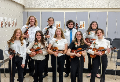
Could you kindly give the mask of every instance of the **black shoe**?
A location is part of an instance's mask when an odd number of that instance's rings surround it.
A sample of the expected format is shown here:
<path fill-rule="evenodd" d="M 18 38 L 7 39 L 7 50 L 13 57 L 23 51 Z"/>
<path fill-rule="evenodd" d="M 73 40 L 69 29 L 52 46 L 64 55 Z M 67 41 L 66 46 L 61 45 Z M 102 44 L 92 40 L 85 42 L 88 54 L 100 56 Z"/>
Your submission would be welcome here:
<path fill-rule="evenodd" d="M 48 74 L 44 74 L 43 77 L 44 79 L 47 75 L 48 77 Z"/>
<path fill-rule="evenodd" d="M 70 74 L 65 74 L 64 77 L 68 77 L 69 75 Z"/>

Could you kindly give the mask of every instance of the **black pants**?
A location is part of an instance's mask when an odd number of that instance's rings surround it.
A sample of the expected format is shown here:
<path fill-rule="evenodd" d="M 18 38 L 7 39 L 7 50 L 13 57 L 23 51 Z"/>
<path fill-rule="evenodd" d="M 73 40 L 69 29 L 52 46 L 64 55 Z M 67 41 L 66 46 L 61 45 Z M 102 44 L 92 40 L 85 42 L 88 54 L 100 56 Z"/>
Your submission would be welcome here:
<path fill-rule="evenodd" d="M 26 71 L 27 65 L 28 64 L 29 69 L 29 73 L 33 73 L 34 71 L 34 66 L 35 68 L 34 63 L 34 61 L 29 55 L 28 53 L 26 56 L 24 71 L 23 74 L 24 77 L 26 75 Z"/>
<path fill-rule="evenodd" d="M 94 59 L 92 66 L 93 64 L 93 66 L 91 74 L 91 77 L 90 82 L 95 82 L 95 77 L 99 68 L 100 64 L 100 56 L 96 56 Z M 102 62 L 102 73 L 100 82 L 105 82 L 105 73 L 107 66 L 107 55 L 104 54 L 101 58 Z"/>
<path fill-rule="evenodd" d="M 76 58 L 71 59 L 71 82 L 76 82 L 76 75 L 78 72 L 78 80 L 77 78 L 78 82 L 83 82 L 83 73 L 84 61 L 84 57 L 82 55 L 79 59 L 79 57 L 74 57 Z"/>
<path fill-rule="evenodd" d="M 57 57 L 57 63 L 59 70 L 59 82 L 63 82 L 63 76 L 64 66 L 65 56 L 63 55 L 64 56 Z M 51 82 L 56 82 L 56 77 L 57 79 L 56 74 L 57 74 L 56 71 L 56 57 L 53 55 L 51 55 L 52 68 L 53 74 L 53 81 Z"/>
<path fill-rule="evenodd" d="M 45 63 L 44 74 L 47 74 L 48 72 L 48 66 L 49 54 L 45 55 Z"/>
<path fill-rule="evenodd" d="M 68 74 L 70 73 L 70 56 L 66 55 L 65 56 L 66 63 L 65 66 L 65 73 Z"/>
<path fill-rule="evenodd" d="M 18 76 L 19 82 L 23 82 L 23 68 L 21 67 L 22 63 L 22 59 L 24 58 L 17 56 L 15 58 L 15 55 L 12 59 L 12 75 L 11 72 L 11 60 L 9 60 L 9 66 L 10 78 L 10 82 L 14 82 L 14 80 L 16 68 L 17 67 L 18 72 Z"/>
<path fill-rule="evenodd" d="M 45 65 L 45 60 L 35 60 L 35 69 L 34 82 L 38 82 L 38 78 L 39 78 L 39 82 L 43 82 L 43 78 L 42 75 Z"/>

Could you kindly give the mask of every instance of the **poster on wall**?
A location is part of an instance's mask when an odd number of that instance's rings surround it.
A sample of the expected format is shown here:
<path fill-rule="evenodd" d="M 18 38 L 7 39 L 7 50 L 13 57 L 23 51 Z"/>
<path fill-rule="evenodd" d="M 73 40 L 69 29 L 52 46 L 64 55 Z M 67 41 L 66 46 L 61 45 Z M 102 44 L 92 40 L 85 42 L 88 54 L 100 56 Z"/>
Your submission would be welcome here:
<path fill-rule="evenodd" d="M 4 24 L 3 21 L 3 17 L 0 17 L 0 26 L 2 29 Z"/>
<path fill-rule="evenodd" d="M 56 27 L 59 28 L 57 27 L 61 28 L 61 21 L 55 21 L 55 27 Z"/>
<path fill-rule="evenodd" d="M 4 17 L 4 27 L 8 27 L 7 17 Z"/>
<path fill-rule="evenodd" d="M 14 20 L 13 18 L 11 22 L 12 26 L 13 28 L 14 26 Z"/>
<path fill-rule="evenodd" d="M 14 22 L 15 28 L 17 25 L 17 19 L 15 17 Z"/>
<path fill-rule="evenodd" d="M 8 27 L 12 27 L 12 22 L 10 17 L 8 20 Z"/>
<path fill-rule="evenodd" d="M 85 21 L 80 21 L 80 29 L 85 29 Z"/>

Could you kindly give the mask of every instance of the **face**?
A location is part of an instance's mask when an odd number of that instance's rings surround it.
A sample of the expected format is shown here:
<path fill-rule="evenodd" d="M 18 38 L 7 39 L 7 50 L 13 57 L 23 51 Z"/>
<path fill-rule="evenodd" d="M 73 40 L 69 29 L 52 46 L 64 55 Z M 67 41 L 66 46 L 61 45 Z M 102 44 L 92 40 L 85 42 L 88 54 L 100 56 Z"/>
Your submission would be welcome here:
<path fill-rule="evenodd" d="M 35 18 L 34 17 L 30 17 L 30 21 L 29 19 L 30 25 L 34 25 L 35 23 Z"/>
<path fill-rule="evenodd" d="M 80 32 L 79 32 L 76 33 L 76 37 L 79 41 L 82 37 Z"/>
<path fill-rule="evenodd" d="M 73 26 L 73 22 L 72 22 L 68 24 L 68 28 L 73 28 L 74 24 Z"/>
<path fill-rule="evenodd" d="M 20 38 L 21 34 L 21 31 L 19 30 L 17 30 L 16 34 L 16 38 Z"/>
<path fill-rule="evenodd" d="M 103 34 L 101 30 L 98 30 L 97 33 L 98 38 L 102 38 L 104 34 Z"/>
<path fill-rule="evenodd" d="M 56 35 L 59 36 L 61 36 L 61 30 L 59 29 L 56 30 Z"/>
<path fill-rule="evenodd" d="M 53 25 L 54 23 L 54 21 L 51 17 L 48 21 L 49 26 Z"/>
<path fill-rule="evenodd" d="M 36 35 L 37 40 L 40 41 L 41 39 L 41 34 L 38 32 Z"/>
<path fill-rule="evenodd" d="M 93 28 L 91 29 L 96 29 L 97 27 L 97 23 L 92 23 L 91 27 Z"/>

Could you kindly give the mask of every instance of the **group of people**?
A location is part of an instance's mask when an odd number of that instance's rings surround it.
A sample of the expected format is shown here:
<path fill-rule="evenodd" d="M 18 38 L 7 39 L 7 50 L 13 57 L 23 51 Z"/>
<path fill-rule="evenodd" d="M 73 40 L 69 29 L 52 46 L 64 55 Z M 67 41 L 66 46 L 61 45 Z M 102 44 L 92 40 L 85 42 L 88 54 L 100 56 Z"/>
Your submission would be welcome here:
<path fill-rule="evenodd" d="M 21 30 L 19 28 L 14 31 L 13 35 L 10 40 L 7 41 L 7 45 L 5 50 L 5 54 L 10 57 L 9 58 L 9 64 L 10 78 L 10 82 L 14 82 L 15 70 L 17 66 L 18 74 L 18 80 L 19 82 L 23 82 L 24 77 L 25 79 L 27 64 L 29 68 L 29 75 L 34 77 L 34 82 L 43 82 L 43 78 L 47 76 L 48 76 L 48 63 L 49 57 L 51 54 L 51 58 L 52 74 L 53 74 L 52 78 L 52 82 L 56 82 L 56 78 L 57 72 L 55 71 L 58 71 L 59 75 L 59 82 L 63 82 L 63 78 L 64 65 L 65 64 L 65 76 L 64 77 L 68 77 L 71 72 L 71 82 L 76 82 L 76 77 L 78 77 L 78 82 L 83 82 L 83 71 L 85 58 L 86 52 L 88 56 L 88 65 L 89 73 L 91 73 L 86 76 L 89 77 L 91 76 L 90 82 L 95 82 L 95 77 L 101 77 L 97 74 L 100 64 L 100 59 L 102 62 L 102 71 L 101 78 L 100 82 L 105 82 L 105 73 L 107 65 L 107 53 L 110 53 L 110 43 L 108 40 L 104 39 L 104 32 L 102 29 L 98 28 L 98 25 L 96 21 L 93 21 L 90 25 L 87 31 L 83 34 L 80 30 L 75 28 L 75 22 L 72 20 L 68 20 L 66 23 L 67 29 L 64 30 L 64 31 L 60 28 L 55 28 L 57 27 L 53 26 L 54 22 L 54 18 L 53 17 L 49 17 L 47 23 L 48 21 L 48 26 L 46 27 L 41 31 L 39 27 L 36 25 L 38 25 L 37 20 L 34 16 L 30 16 L 27 21 L 26 25 L 24 25 Z M 95 51 L 100 48 L 100 47 L 104 47 L 105 53 L 101 51 Z M 91 54 L 92 56 L 96 55 L 96 57 L 92 58 L 90 57 Z M 89 41 L 86 40 L 88 37 Z M 94 39 L 94 41 L 90 41 Z M 94 51 L 93 49 L 97 49 Z M 65 59 L 66 61 L 66 65 L 65 63 Z M 91 63 L 92 63 L 92 66 L 91 67 Z M 92 60 L 92 62 L 91 62 L 91 58 Z"/>

